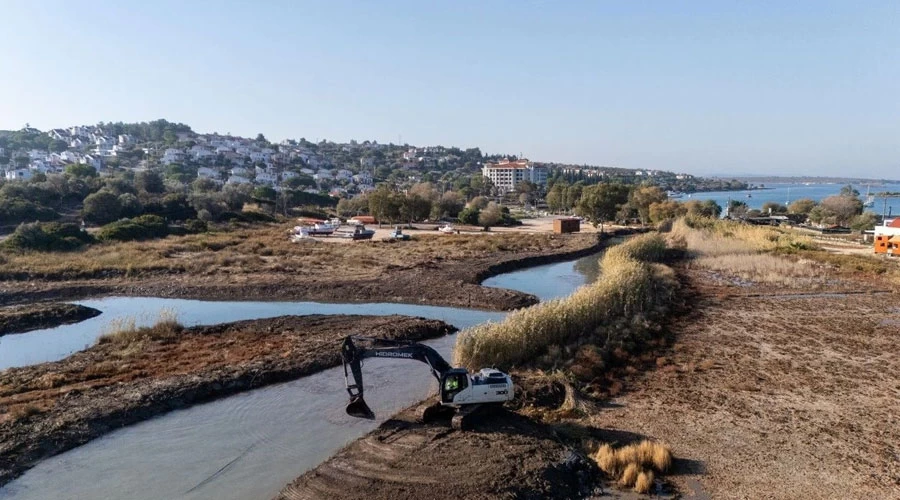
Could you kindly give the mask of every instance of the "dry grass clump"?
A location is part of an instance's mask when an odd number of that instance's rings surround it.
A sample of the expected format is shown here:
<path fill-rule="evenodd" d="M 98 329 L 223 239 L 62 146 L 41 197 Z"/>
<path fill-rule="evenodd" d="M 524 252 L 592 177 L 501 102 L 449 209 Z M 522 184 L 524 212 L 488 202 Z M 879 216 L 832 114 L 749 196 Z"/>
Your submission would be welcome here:
<path fill-rule="evenodd" d="M 630 318 L 669 300 L 671 292 L 668 282 L 661 287 L 652 266 L 633 257 L 660 258 L 664 249 L 664 240 L 657 234 L 639 236 L 607 251 L 601 261 L 601 278 L 595 283 L 581 288 L 568 297 L 549 301 L 511 313 L 500 323 L 486 323 L 467 329 L 459 334 L 454 355 L 456 364 L 472 368 L 491 366 L 508 368 L 530 360 L 546 352 L 552 346 L 566 345 L 572 339 L 594 331 L 597 327 L 621 318 Z"/>
<path fill-rule="evenodd" d="M 633 487 L 635 492 L 644 493 L 649 492 L 654 482 L 655 476 L 654 472 L 661 473 L 668 471 L 671 467 L 673 459 L 671 449 L 668 445 L 654 441 L 646 440 L 636 444 L 632 444 L 616 449 L 609 444 L 602 444 L 592 456 L 600 469 L 612 478 L 617 478 L 617 483 L 623 487 Z"/>
<path fill-rule="evenodd" d="M 182 332 L 183 326 L 178 322 L 176 314 L 172 310 L 164 309 L 159 312 L 156 322 L 152 326 L 137 327 L 134 317 L 121 318 L 111 321 L 106 332 L 97 339 L 97 344 L 115 344 L 122 347 L 134 346 L 144 341 L 165 341 L 172 340 Z"/>
<path fill-rule="evenodd" d="M 642 470 L 638 475 L 634 485 L 634 491 L 640 493 L 648 493 L 654 483 L 654 474 L 652 470 Z"/>

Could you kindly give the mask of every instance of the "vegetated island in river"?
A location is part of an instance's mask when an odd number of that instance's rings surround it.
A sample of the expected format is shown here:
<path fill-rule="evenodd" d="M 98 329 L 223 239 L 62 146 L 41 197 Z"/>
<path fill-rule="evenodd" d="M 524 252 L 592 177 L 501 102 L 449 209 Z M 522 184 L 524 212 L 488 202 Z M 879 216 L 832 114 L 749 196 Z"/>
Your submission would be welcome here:
<path fill-rule="evenodd" d="M 76 304 L 58 303 L 40 303 L 34 304 L 5 307 L 0 308 L 0 336 L 12 333 L 19 333 L 39 329 L 50 328 L 66 324 L 76 323 L 100 315 L 101 311 L 96 309 Z"/>
<path fill-rule="evenodd" d="M 185 328 L 173 321 L 163 321 L 151 327 L 117 332 L 103 337 L 92 347 L 62 360 L 0 371 L 0 485 L 5 484 L 41 460 L 83 444 L 112 430 L 147 419 L 165 412 L 266 385 L 298 378 L 340 364 L 340 342 L 344 336 L 360 332 L 385 339 L 420 340 L 442 336 L 454 332 L 455 328 L 440 321 L 404 316 L 313 315 L 309 316 L 291 316 Z"/>
<path fill-rule="evenodd" d="M 287 240 L 292 223 L 240 228 L 234 231 L 201 235 L 171 236 L 163 240 L 98 245 L 76 253 L 54 253 L 52 259 L 30 255 L 9 255 L 0 265 L 0 279 L 5 280 L 0 304 L 30 303 L 41 300 L 74 300 L 100 296 L 143 296 L 214 300 L 300 300 L 334 302 L 382 302 L 424 304 L 492 310 L 512 310 L 537 303 L 537 297 L 520 292 L 479 286 L 482 280 L 502 272 L 583 256 L 599 250 L 602 239 L 595 233 L 559 235 L 551 234 L 503 233 L 476 235 L 439 235 L 433 230 L 408 231 L 414 240 L 398 243 L 375 241 L 349 245 L 321 242 L 301 246 Z"/>

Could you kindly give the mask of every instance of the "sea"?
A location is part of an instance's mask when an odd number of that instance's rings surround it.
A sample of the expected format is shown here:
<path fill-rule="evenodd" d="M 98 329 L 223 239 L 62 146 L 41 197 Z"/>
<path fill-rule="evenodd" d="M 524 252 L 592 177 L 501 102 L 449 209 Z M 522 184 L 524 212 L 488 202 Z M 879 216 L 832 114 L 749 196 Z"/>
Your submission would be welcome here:
<path fill-rule="evenodd" d="M 801 184 L 773 183 L 767 185 L 762 189 L 753 189 L 745 191 L 723 191 L 686 194 L 677 201 L 700 200 L 714 200 L 724 209 L 730 200 L 737 200 L 746 202 L 750 209 L 761 209 L 763 204 L 769 202 L 776 202 L 782 204 L 788 204 L 799 199 L 807 198 L 818 202 L 827 197 L 839 194 L 844 184 L 833 183 L 813 184 Z M 887 199 L 878 197 L 876 193 L 885 192 L 900 193 L 900 184 L 874 184 L 870 186 L 862 185 L 852 185 L 860 194 L 860 198 L 865 202 L 867 188 L 875 203 L 865 209 L 880 215 L 884 214 L 889 217 L 893 215 L 900 215 L 900 197 Z"/>

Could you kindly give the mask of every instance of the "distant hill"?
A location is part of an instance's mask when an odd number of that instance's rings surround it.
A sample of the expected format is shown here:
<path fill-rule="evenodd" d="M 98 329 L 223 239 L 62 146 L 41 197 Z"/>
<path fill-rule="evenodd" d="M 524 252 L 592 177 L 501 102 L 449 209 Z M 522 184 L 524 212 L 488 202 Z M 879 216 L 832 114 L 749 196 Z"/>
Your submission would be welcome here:
<path fill-rule="evenodd" d="M 737 176 L 735 178 L 741 181 L 754 184 L 794 183 L 833 184 L 873 184 L 871 185 L 900 183 L 900 180 L 882 179 L 874 179 L 855 177 L 835 177 L 813 176 Z"/>

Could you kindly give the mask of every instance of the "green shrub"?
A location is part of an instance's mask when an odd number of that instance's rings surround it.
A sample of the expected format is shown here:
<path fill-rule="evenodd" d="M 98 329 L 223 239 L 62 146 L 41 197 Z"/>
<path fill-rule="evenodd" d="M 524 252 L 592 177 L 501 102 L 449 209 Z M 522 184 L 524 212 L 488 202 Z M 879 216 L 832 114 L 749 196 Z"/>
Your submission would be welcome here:
<path fill-rule="evenodd" d="M 125 219 L 108 224 L 102 227 L 98 234 L 98 239 L 106 241 L 135 241 L 166 237 L 169 233 L 169 229 L 164 219 L 156 215 L 144 215 L 131 219 Z"/>
<path fill-rule="evenodd" d="M 75 224 L 69 223 L 28 223 L 19 225 L 15 231 L 3 244 L 8 248 L 18 250 L 51 251 L 68 251 L 77 249 L 86 244 L 94 242 L 94 238 Z"/>
<path fill-rule="evenodd" d="M 221 218 L 223 221 L 238 222 L 246 222 L 250 223 L 257 222 L 274 222 L 278 220 L 275 217 L 261 212 L 252 211 L 242 212 L 230 212 L 224 212 Z"/>
<path fill-rule="evenodd" d="M 44 221 L 49 221 L 59 218 L 59 214 L 55 210 L 28 200 L 16 197 L 17 198 L 0 198 L 0 225 L 7 225 L 18 224 L 23 222 Z"/>

